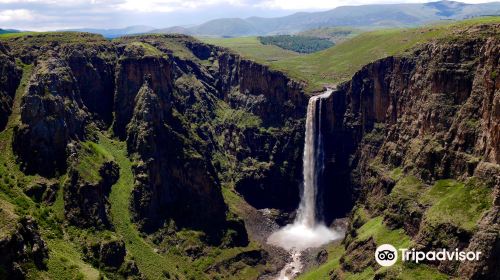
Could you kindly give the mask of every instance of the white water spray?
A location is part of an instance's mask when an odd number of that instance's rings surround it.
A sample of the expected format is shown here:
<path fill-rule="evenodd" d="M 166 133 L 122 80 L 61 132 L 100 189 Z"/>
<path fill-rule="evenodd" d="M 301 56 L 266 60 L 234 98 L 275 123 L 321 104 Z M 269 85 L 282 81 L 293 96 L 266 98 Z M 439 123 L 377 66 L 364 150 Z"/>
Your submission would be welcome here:
<path fill-rule="evenodd" d="M 304 179 L 301 200 L 294 223 L 288 225 L 273 233 L 268 239 L 268 243 L 281 247 L 291 252 L 292 257 L 292 261 L 283 268 L 278 278 L 283 280 L 292 279 L 301 271 L 302 267 L 300 259 L 302 252 L 306 249 L 320 246 L 336 239 L 341 238 L 342 234 L 327 228 L 317 214 L 318 209 L 317 196 L 319 181 L 323 168 L 323 141 L 321 131 L 321 113 L 324 99 L 328 97 L 332 92 L 332 90 L 328 90 L 323 94 L 316 96 L 310 98 L 307 110 L 305 139 L 303 159 L 303 173 Z"/>

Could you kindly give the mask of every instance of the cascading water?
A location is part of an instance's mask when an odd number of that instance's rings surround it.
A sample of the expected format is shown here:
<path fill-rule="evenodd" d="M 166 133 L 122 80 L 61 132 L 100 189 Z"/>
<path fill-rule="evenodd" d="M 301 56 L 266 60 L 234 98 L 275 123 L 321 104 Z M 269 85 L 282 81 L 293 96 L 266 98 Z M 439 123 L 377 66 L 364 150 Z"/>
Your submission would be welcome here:
<path fill-rule="evenodd" d="M 303 160 L 303 193 L 299 208 L 297 212 L 297 220 L 299 223 L 309 227 L 313 227 L 316 225 L 317 189 L 319 182 L 319 178 L 323 169 L 323 145 L 321 129 L 321 111 L 324 98 L 330 95 L 332 91 L 328 91 L 321 95 L 310 98 L 307 111 L 305 138 Z"/>
<path fill-rule="evenodd" d="M 323 138 L 321 132 L 321 113 L 324 99 L 328 97 L 332 92 L 332 90 L 328 90 L 323 94 L 316 96 L 310 98 L 307 110 L 305 138 L 303 161 L 303 190 L 300 203 L 295 221 L 275 232 L 268 239 L 268 243 L 278 246 L 290 251 L 292 257 L 292 261 L 286 265 L 280 273 L 278 279 L 292 279 L 301 271 L 302 265 L 300 260 L 302 252 L 306 249 L 320 246 L 339 238 L 343 235 L 326 227 L 317 213 L 319 212 L 317 198 L 320 176 L 323 169 Z"/>

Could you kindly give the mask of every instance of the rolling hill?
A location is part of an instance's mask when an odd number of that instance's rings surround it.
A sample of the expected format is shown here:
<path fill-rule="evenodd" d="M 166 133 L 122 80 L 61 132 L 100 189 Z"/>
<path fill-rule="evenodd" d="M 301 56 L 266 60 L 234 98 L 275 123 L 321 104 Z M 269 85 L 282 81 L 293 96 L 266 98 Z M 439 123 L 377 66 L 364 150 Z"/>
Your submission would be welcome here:
<path fill-rule="evenodd" d="M 443 20 L 458 20 L 485 15 L 500 15 L 500 2 L 495 2 L 479 4 L 469 4 L 446 0 L 437 2 L 404 4 L 383 4 L 352 6 L 342 6 L 331 10 L 320 12 L 300 12 L 288 16 L 271 18 L 253 17 L 243 19 L 239 18 L 229 18 L 212 20 L 193 27 L 173 27 L 154 30 L 153 33 L 183 33 L 192 35 L 217 36 L 221 37 L 230 36 L 228 37 L 262 35 L 289 34 L 322 27 L 347 26 L 362 28 L 403 27 L 410 27 Z"/>
<path fill-rule="evenodd" d="M 480 23 L 500 23 L 500 17 L 483 17 L 467 20 L 456 23 L 437 24 L 414 28 L 398 28 L 378 30 L 363 33 L 323 51 L 305 55 L 296 55 L 282 52 L 281 56 L 275 56 L 276 50 L 270 47 L 280 48 L 273 46 L 266 46 L 259 43 L 250 38 L 219 38 L 203 39 L 205 42 L 229 48 L 246 58 L 266 64 L 291 76 L 307 83 L 309 92 L 322 90 L 324 86 L 332 85 L 347 80 L 364 65 L 378 59 L 393 55 L 401 54 L 420 44 L 428 41 L 445 37 L 460 28 Z"/>

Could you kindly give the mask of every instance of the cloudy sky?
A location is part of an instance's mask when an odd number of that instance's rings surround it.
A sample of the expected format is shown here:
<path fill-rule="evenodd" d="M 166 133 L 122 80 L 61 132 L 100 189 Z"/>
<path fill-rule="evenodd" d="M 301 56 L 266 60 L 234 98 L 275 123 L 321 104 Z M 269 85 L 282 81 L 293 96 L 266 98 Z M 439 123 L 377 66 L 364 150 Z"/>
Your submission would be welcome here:
<path fill-rule="evenodd" d="M 270 17 L 287 15 L 299 11 L 311 11 L 326 10 L 345 5 L 355 5 L 375 3 L 428 2 L 424 0 L 289 0 L 258 0 L 254 1 L 248 0 L 0 0 L 0 28 L 12 28 L 26 30 L 49 30 L 86 27 L 95 28 L 117 28 L 134 25 L 146 25 L 159 28 L 177 25 L 187 25 L 198 24 L 211 19 L 223 17 L 243 17 L 255 16 Z M 474 3 L 487 2 L 487 0 L 467 0 L 463 2 Z"/>

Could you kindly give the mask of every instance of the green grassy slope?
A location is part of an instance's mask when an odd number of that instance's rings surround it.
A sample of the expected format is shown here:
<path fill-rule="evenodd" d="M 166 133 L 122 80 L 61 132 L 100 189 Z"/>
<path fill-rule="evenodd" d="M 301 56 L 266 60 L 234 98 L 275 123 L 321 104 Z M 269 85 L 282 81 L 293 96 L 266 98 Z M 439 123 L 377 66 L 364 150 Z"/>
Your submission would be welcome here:
<path fill-rule="evenodd" d="M 62 220 L 63 210 L 63 204 L 62 189 L 59 190 L 59 194 L 56 202 L 51 206 L 46 206 L 37 204 L 22 191 L 33 182 L 43 179 L 38 176 L 28 176 L 22 173 L 19 166 L 16 162 L 15 157 L 10 144 L 12 140 L 14 127 L 18 123 L 20 115 L 19 111 L 21 98 L 23 94 L 28 80 L 32 71 L 32 65 L 24 65 L 19 63 L 23 70 L 22 78 L 14 99 L 13 111 L 9 119 L 6 129 L 0 133 L 0 150 L 3 154 L 0 158 L 0 205 L 9 205 L 10 207 L 2 207 L 2 211 L 9 209 L 19 217 L 27 215 L 34 217 L 40 227 L 40 232 L 43 239 L 47 241 L 49 248 L 49 258 L 47 262 L 47 271 L 38 271 L 34 269 L 29 269 L 28 278 L 56 279 L 99 279 L 100 275 L 99 271 L 83 261 L 82 256 L 78 249 L 68 240 L 68 236 L 62 232 L 59 224 Z M 65 178 L 65 174 L 58 179 L 62 182 Z M 0 226 L 4 223 L 1 221 Z"/>
<path fill-rule="evenodd" d="M 270 64 L 274 68 L 282 71 L 298 79 L 308 82 L 308 89 L 312 91 L 321 89 L 324 85 L 335 84 L 350 79 L 353 74 L 363 66 L 378 59 L 389 56 L 403 54 L 407 51 L 420 44 L 435 39 L 446 37 L 456 29 L 464 26 L 482 23 L 500 23 L 500 17 L 484 17 L 465 21 L 457 23 L 436 25 L 425 27 L 406 29 L 387 29 L 363 33 L 353 38 L 321 52 L 315 53 L 308 55 L 276 61 Z"/>
<path fill-rule="evenodd" d="M 333 43 L 338 44 L 345 41 L 350 39 L 358 35 L 363 32 L 374 30 L 378 28 L 370 29 L 361 29 L 349 27 L 323 27 L 325 28 L 320 28 L 307 30 L 299 33 L 297 35 L 307 36 L 325 39 L 329 40 Z"/>
<path fill-rule="evenodd" d="M 182 274 L 178 273 L 180 261 L 156 253 L 150 244 L 143 239 L 131 221 L 131 214 L 129 210 L 129 206 L 131 194 L 134 184 L 132 169 L 132 162 L 128 159 L 126 149 L 125 143 L 113 140 L 101 135 L 100 140 L 100 145 L 113 156 L 115 160 L 120 167 L 120 176 L 119 180 L 113 187 L 109 198 L 111 206 L 111 213 L 113 224 L 118 235 L 122 237 L 126 244 L 126 248 L 134 258 L 141 272 L 149 279 L 159 279 L 163 278 L 163 272 L 166 271 L 183 279 Z"/>
<path fill-rule="evenodd" d="M 205 42 L 226 47 L 232 49 L 246 57 L 268 65 L 275 69 L 285 72 L 293 78 L 307 82 L 308 86 L 306 91 L 310 92 L 321 90 L 324 86 L 337 84 L 351 78 L 353 74 L 363 66 L 378 59 L 393 55 L 400 55 L 420 44 L 431 40 L 445 37 L 449 35 L 455 30 L 465 26 L 477 24 L 500 23 L 500 17 L 483 17 L 454 23 L 450 23 L 407 29 L 386 29 L 363 33 L 323 51 L 305 55 L 271 55 L 271 50 L 259 43 L 257 38 L 206 39 Z"/>
<path fill-rule="evenodd" d="M 301 56 L 299 53 L 283 49 L 279 47 L 272 45 L 263 45 L 257 37 L 240 37 L 238 38 L 198 38 L 204 42 L 228 48 L 236 52 L 242 56 L 246 58 L 254 60 L 261 63 L 267 64 L 273 61 L 277 61 L 282 60 L 287 58 L 291 58 Z"/>

